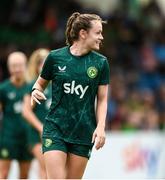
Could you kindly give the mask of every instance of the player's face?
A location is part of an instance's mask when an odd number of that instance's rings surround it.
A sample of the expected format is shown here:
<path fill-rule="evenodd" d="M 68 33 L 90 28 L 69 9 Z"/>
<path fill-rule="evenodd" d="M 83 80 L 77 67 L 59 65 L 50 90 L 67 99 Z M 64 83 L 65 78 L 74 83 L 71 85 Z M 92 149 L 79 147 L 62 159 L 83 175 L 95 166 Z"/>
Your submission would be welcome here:
<path fill-rule="evenodd" d="M 88 30 L 87 34 L 86 43 L 87 47 L 91 50 L 98 50 L 100 49 L 100 45 L 103 39 L 102 32 L 102 25 L 101 21 L 96 20 L 92 20 L 94 21 L 91 21 L 92 27 Z"/>
<path fill-rule="evenodd" d="M 12 76 L 16 77 L 17 78 L 21 79 L 25 77 L 26 67 L 26 60 L 22 55 L 18 54 L 15 54 L 11 56 L 8 61 L 8 68 L 11 75 Z"/>

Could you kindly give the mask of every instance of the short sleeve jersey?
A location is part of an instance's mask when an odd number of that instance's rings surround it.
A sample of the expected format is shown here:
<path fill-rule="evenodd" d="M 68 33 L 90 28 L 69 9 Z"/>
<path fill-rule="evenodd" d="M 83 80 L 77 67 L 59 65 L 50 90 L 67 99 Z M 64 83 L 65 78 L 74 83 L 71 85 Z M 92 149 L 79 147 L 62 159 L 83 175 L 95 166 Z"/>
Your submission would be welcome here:
<path fill-rule="evenodd" d="M 99 84 L 100 85 L 104 85 L 109 84 L 109 67 L 107 59 L 102 55 L 96 52 L 92 51 L 87 54 L 83 56 L 75 56 L 71 54 L 69 46 L 59 49 L 51 51 L 46 59 L 40 76 L 47 80 L 52 80 L 52 103 L 48 114 L 46 118 L 47 120 L 52 121 L 56 124 L 59 130 L 61 138 L 68 142 L 89 145 L 91 145 L 91 141 L 93 132 L 96 127 L 95 106 L 95 98 L 97 94 Z M 56 132 L 53 136 L 59 136 Z"/>
<path fill-rule="evenodd" d="M 7 138 L 6 141 L 14 140 L 15 139 L 20 138 L 21 133 L 25 134 L 24 133 L 24 131 L 27 126 L 27 124 L 23 118 L 22 115 L 22 108 L 23 98 L 25 94 L 28 90 L 28 85 L 26 84 L 20 87 L 17 87 L 12 84 L 10 80 L 6 80 L 5 82 L 1 83 L 0 88 L 0 102 L 2 105 L 3 115 L 2 122 L 2 126 L 0 132 L 0 134 Z M 13 139 L 10 138 L 12 137 Z"/>

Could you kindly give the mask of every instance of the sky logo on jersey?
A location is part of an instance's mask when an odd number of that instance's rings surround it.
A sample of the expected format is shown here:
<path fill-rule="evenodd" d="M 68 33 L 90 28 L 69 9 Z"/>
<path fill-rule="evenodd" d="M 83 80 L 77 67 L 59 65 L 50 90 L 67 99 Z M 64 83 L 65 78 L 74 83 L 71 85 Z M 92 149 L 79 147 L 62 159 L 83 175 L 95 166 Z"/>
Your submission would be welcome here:
<path fill-rule="evenodd" d="M 66 66 L 63 67 L 59 66 L 58 65 L 59 72 L 66 72 L 65 69 L 66 71 Z"/>
<path fill-rule="evenodd" d="M 22 111 L 22 105 L 23 107 L 22 101 L 18 101 L 14 103 L 13 108 L 15 113 L 21 113 Z"/>
<path fill-rule="evenodd" d="M 77 85 L 76 86 L 75 81 L 70 82 L 72 83 L 64 83 L 63 88 L 64 86 L 64 92 L 68 94 L 74 94 L 74 93 L 79 96 L 80 96 L 80 100 L 81 99 L 83 98 L 85 93 L 87 90 L 89 86 L 85 86 L 83 89 L 83 86 L 79 84 Z"/>
<path fill-rule="evenodd" d="M 98 71 L 96 67 L 90 67 L 87 69 L 87 73 L 90 78 L 95 78 L 97 76 L 98 72 Z"/>

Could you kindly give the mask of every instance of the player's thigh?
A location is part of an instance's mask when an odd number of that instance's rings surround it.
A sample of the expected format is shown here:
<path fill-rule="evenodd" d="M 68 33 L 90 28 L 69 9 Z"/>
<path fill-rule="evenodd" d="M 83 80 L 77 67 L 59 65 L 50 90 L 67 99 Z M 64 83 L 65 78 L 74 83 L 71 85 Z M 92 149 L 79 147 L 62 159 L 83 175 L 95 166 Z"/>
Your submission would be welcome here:
<path fill-rule="evenodd" d="M 44 159 L 46 170 L 48 180 L 49 179 L 65 179 L 66 177 L 66 165 L 67 153 L 60 150 L 50 150 L 52 151 L 48 151 L 44 153 Z"/>
<path fill-rule="evenodd" d="M 90 158 L 91 153 L 92 149 L 92 144 L 91 146 L 87 145 L 76 144 L 68 143 L 68 153 L 69 151 L 67 162 L 67 178 L 73 178 L 78 179 L 82 178 L 84 172 L 89 158 Z"/>
<path fill-rule="evenodd" d="M 2 143 L 0 143 L 0 179 L 3 178 L 1 179 L 7 178 L 9 171 L 12 160 L 16 158 L 14 157 L 17 157 L 17 149 L 15 152 L 15 146 L 9 142 L 5 141 Z"/>
<path fill-rule="evenodd" d="M 81 156 L 70 153 L 68 153 L 67 166 L 67 174 L 66 178 L 69 179 L 81 179 L 84 173 L 88 160 L 88 158 L 86 157 Z"/>
<path fill-rule="evenodd" d="M 8 175 L 10 168 L 11 164 L 11 160 L 0 159 L 0 179 L 5 179 L 9 176 Z"/>
<path fill-rule="evenodd" d="M 19 162 L 20 176 L 19 174 L 20 178 L 21 179 L 27 179 L 28 177 L 31 164 L 31 161 L 19 161 Z"/>
<path fill-rule="evenodd" d="M 38 161 L 41 167 L 44 168 L 44 159 L 43 155 L 41 151 L 42 146 L 41 143 L 38 143 L 34 145 L 31 150 L 33 155 L 34 155 L 34 156 Z"/>
<path fill-rule="evenodd" d="M 44 160 L 46 169 L 47 177 L 48 178 L 54 179 L 58 179 L 65 178 L 66 172 L 66 161 L 68 149 L 67 148 L 67 144 L 61 139 L 50 136 L 48 138 L 48 136 L 46 137 L 42 137 L 42 150 L 44 154 Z"/>
<path fill-rule="evenodd" d="M 37 160 L 42 161 L 43 161 L 43 156 L 42 151 L 41 147 L 42 149 L 42 144 L 40 143 L 38 143 L 34 145 L 31 149 L 31 151 L 33 155 Z"/>
<path fill-rule="evenodd" d="M 38 144 L 37 142 L 34 146 L 34 143 L 32 147 L 31 145 L 31 151 L 34 157 L 38 160 L 39 166 L 39 177 L 42 179 L 46 179 L 46 171 L 44 161 L 44 159 L 41 148 L 42 146 L 42 144 L 38 142 Z"/>
<path fill-rule="evenodd" d="M 28 177 L 29 172 L 31 163 L 33 159 L 33 156 L 28 147 L 28 145 L 26 141 L 25 140 L 23 144 L 23 141 L 19 142 L 19 149 L 18 153 L 19 152 L 16 158 L 17 161 L 18 159 L 20 171 L 20 179 L 27 179 Z"/>

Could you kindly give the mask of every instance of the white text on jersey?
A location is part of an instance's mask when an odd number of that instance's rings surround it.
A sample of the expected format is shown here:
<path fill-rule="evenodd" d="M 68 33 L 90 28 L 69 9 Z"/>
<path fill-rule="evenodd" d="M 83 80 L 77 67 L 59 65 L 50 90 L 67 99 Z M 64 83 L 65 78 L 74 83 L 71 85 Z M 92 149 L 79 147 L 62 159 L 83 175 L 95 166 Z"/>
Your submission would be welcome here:
<path fill-rule="evenodd" d="M 64 92 L 68 94 L 71 93 L 69 94 L 74 94 L 74 92 L 81 97 L 79 98 L 82 99 L 83 98 L 85 93 L 87 90 L 89 86 L 85 86 L 85 88 L 81 87 L 83 86 L 79 84 L 77 85 L 75 85 L 75 81 L 70 82 L 72 83 L 64 83 L 63 87 L 64 85 Z"/>

